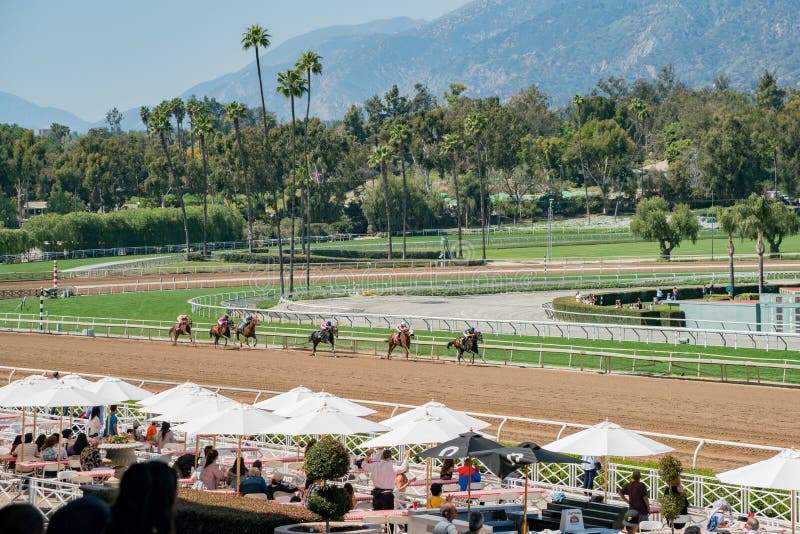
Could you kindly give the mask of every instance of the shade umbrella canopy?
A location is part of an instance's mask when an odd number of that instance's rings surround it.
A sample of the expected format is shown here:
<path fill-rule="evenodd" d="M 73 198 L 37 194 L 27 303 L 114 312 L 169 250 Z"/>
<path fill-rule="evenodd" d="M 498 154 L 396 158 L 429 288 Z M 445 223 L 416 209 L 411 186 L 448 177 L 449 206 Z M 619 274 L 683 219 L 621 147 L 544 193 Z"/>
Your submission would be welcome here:
<path fill-rule="evenodd" d="M 466 426 L 464 431 L 471 430 L 481 430 L 490 426 L 491 423 L 472 417 L 462 412 L 448 408 L 447 406 L 439 402 L 431 401 L 423 405 L 403 413 L 382 421 L 380 423 L 391 428 L 397 428 L 407 423 L 428 415 L 442 419 L 456 421 Z M 435 440 L 426 443 L 437 443 Z"/>
<path fill-rule="evenodd" d="M 226 397 L 212 393 L 211 395 L 201 394 L 196 396 L 184 405 L 163 413 L 151 418 L 153 420 L 173 422 L 187 422 L 207 416 L 209 414 L 216 414 L 225 410 L 238 403 Z"/>
<path fill-rule="evenodd" d="M 292 409 L 300 402 L 313 394 L 313 391 L 303 386 L 298 386 L 288 391 L 254 404 L 255 407 L 265 410 L 274 411 L 285 409 Z"/>
<path fill-rule="evenodd" d="M 257 434 L 270 433 L 272 428 L 287 420 L 266 411 L 247 404 L 236 403 L 218 412 L 208 414 L 203 417 L 192 419 L 185 423 L 176 426 L 175 430 L 190 434 L 215 435 L 228 435 L 245 436 Z"/>
<path fill-rule="evenodd" d="M 365 442 L 361 446 L 367 448 L 376 448 L 394 446 L 418 444 L 430 444 L 441 443 L 452 439 L 465 432 L 469 431 L 469 427 L 462 423 L 452 419 L 445 419 L 428 414 L 406 422 L 394 428 L 390 431 Z"/>
<path fill-rule="evenodd" d="M 45 378 L 38 375 L 37 375 L 14 381 L 0 388 L 0 406 L 5 406 L 9 407 L 18 406 L 30 406 L 26 402 L 35 394 L 57 385 L 59 382 L 54 380 Z"/>
<path fill-rule="evenodd" d="M 84 389 L 88 389 L 91 390 L 90 386 L 93 386 L 95 383 L 80 376 L 76 374 L 67 374 L 69 375 L 62 376 L 59 380 L 61 383 L 74 385 Z"/>
<path fill-rule="evenodd" d="M 718 474 L 717 478 L 726 483 L 755 487 L 785 490 L 800 490 L 800 450 L 790 449 L 785 449 L 777 455 L 769 459 Z"/>
<path fill-rule="evenodd" d="M 500 448 L 499 444 L 474 432 L 466 432 L 460 434 L 455 438 L 440 444 L 419 454 L 420 457 L 427 457 L 444 459 L 449 458 L 464 458 L 473 456 L 478 452 Z"/>
<path fill-rule="evenodd" d="M 606 421 L 576 433 L 543 446 L 550 451 L 583 455 L 629 457 L 649 456 L 665 453 L 673 450 L 673 448 L 624 428 L 612 422 Z"/>
<path fill-rule="evenodd" d="M 68 384 L 57 384 L 55 386 L 31 395 L 30 399 L 24 404 L 18 406 L 49 407 L 54 407 L 85 406 L 89 405 L 112 404 L 113 402 L 106 398 L 96 393 Z"/>
<path fill-rule="evenodd" d="M 485 466 L 501 480 L 521 467 L 536 463 L 580 464 L 582 460 L 567 455 L 546 450 L 533 443 L 525 442 L 516 447 L 503 447 L 475 453 L 475 457 L 480 459 Z"/>
<path fill-rule="evenodd" d="M 187 393 L 203 391 L 210 392 L 212 391 L 191 382 L 186 382 L 141 400 L 137 403 L 142 407 L 149 407 L 160 403 L 175 396 L 182 395 L 186 395 Z"/>
<path fill-rule="evenodd" d="M 388 427 L 373 422 L 350 414 L 344 413 L 332 407 L 323 405 L 316 410 L 287 420 L 271 429 L 272 434 L 297 436 L 318 434 L 333 435 L 347 435 L 387 431 Z"/>
<path fill-rule="evenodd" d="M 152 393 L 144 389 L 113 377 L 104 377 L 85 389 L 92 391 L 115 402 L 136 401 L 152 396 Z"/>
<path fill-rule="evenodd" d="M 173 413 L 186 407 L 210 398 L 227 398 L 212 391 L 201 388 L 181 390 L 157 403 L 149 405 L 143 408 L 147 413 L 158 414 Z"/>
<path fill-rule="evenodd" d="M 334 409 L 342 413 L 359 417 L 375 413 L 375 410 L 370 409 L 345 399 L 336 396 L 326 392 L 318 392 L 310 395 L 293 406 L 289 406 L 273 411 L 276 415 L 293 418 L 302 415 L 315 412 L 320 408 L 324 406 L 331 409 Z"/>

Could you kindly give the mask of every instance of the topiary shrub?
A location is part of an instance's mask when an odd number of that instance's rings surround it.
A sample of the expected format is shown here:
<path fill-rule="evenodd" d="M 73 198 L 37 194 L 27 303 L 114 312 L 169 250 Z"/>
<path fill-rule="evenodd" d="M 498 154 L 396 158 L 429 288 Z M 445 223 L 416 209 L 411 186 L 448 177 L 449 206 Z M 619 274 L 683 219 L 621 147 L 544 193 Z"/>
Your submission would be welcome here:
<path fill-rule="evenodd" d="M 350 497 L 343 488 L 329 485 L 325 485 L 325 481 L 343 478 L 348 473 L 349 467 L 349 454 L 342 443 L 330 436 L 324 436 L 306 451 L 305 460 L 305 471 L 308 480 L 323 480 L 323 487 L 309 496 L 308 509 L 316 513 L 325 520 L 327 533 L 330 529 L 329 521 L 339 519 L 350 509 Z"/>
<path fill-rule="evenodd" d="M 658 465 L 658 470 L 662 483 L 668 487 L 667 491 L 660 499 L 660 506 L 661 514 L 674 531 L 674 521 L 680 515 L 685 503 L 686 496 L 670 490 L 669 488 L 680 484 L 680 478 L 682 471 L 682 464 L 678 459 L 671 455 L 666 455 L 659 460 Z"/>
<path fill-rule="evenodd" d="M 328 530 L 328 524 L 329 520 L 340 520 L 351 509 L 351 500 L 350 495 L 344 488 L 333 485 L 328 485 L 315 492 L 309 497 L 307 505 L 309 511 L 313 512 L 326 520 L 326 530 Z"/>

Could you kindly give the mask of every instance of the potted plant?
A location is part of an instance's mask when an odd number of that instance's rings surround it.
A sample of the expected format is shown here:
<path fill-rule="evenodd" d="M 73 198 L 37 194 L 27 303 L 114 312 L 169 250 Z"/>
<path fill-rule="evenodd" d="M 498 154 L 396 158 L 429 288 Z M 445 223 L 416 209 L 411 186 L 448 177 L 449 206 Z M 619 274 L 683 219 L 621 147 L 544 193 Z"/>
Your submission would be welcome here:
<path fill-rule="evenodd" d="M 680 478 L 682 471 L 682 464 L 678 459 L 670 455 L 666 455 L 659 460 L 658 465 L 659 476 L 661 480 L 667 487 L 665 493 L 660 500 L 660 506 L 661 514 L 671 528 L 673 533 L 675 528 L 674 522 L 682 513 L 686 505 L 687 499 L 685 493 L 680 484 Z"/>
<path fill-rule="evenodd" d="M 325 520 L 326 532 L 330 532 L 330 519 L 339 520 L 350 510 L 351 501 L 348 493 L 342 487 L 325 483 L 331 480 L 340 479 L 348 474 L 349 466 L 349 455 L 343 444 L 330 436 L 323 437 L 307 451 L 305 458 L 305 470 L 307 479 L 317 482 L 320 488 L 312 492 L 308 499 L 308 509 L 317 514 Z"/>

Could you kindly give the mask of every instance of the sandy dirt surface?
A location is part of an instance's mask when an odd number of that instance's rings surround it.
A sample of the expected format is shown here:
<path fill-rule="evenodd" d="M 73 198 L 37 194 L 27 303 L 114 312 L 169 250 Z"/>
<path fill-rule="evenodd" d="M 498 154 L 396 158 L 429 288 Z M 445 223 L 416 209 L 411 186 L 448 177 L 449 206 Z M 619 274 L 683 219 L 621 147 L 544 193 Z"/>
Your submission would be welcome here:
<path fill-rule="evenodd" d="M 201 383 L 284 391 L 300 384 L 351 398 L 418 404 L 434 398 L 459 409 L 485 413 L 592 424 L 607 418 L 628 428 L 690 436 L 782 446 L 800 445 L 800 390 L 793 389 L 658 378 L 505 367 L 458 366 L 453 363 L 391 360 L 348 355 L 336 359 L 323 354 L 315 358 L 301 350 L 216 350 L 206 346 L 172 345 L 167 343 L 44 335 L 0 333 L 0 365 L 177 381 L 190 380 Z M 702 468 L 727 469 L 771 455 L 737 448 L 703 446 L 698 463 Z M 555 438 L 558 427 L 508 422 L 503 428 L 502 441 L 530 440 L 545 444 Z M 688 466 L 695 445 L 670 441 Z M 240 399 L 253 402 L 252 394 Z M 376 415 L 388 417 L 388 409 Z"/>

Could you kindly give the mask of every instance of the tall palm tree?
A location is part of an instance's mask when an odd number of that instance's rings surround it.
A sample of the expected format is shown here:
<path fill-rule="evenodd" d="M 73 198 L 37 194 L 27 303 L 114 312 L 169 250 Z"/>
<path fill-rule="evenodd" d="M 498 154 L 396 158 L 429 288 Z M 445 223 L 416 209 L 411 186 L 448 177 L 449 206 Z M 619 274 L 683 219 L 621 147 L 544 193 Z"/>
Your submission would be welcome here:
<path fill-rule="evenodd" d="M 177 193 L 182 212 L 183 223 L 185 235 L 186 248 L 185 259 L 188 261 L 190 249 L 190 241 L 187 215 L 183 195 L 183 186 L 177 178 L 171 157 L 168 142 L 168 136 L 172 129 L 170 118 L 172 111 L 172 107 L 170 101 L 164 101 L 154 108 L 150 114 L 149 121 L 149 127 L 154 133 L 158 135 L 163 152 L 166 159 L 168 176 L 170 184 L 176 188 Z"/>
<path fill-rule="evenodd" d="M 270 44 L 270 35 L 267 29 L 257 25 L 252 25 L 245 30 L 241 40 L 241 44 L 244 50 L 254 49 L 255 53 L 261 103 L 261 112 L 265 146 L 267 154 L 271 153 L 270 148 L 267 119 L 259 52 L 260 48 L 268 48 Z M 280 297 L 285 296 L 284 275 L 284 267 L 281 228 L 281 220 L 278 202 L 279 195 L 283 188 L 281 176 L 276 176 L 272 182 L 273 186 L 273 198 L 276 221 L 279 258 Z M 249 250 L 252 251 L 252 223 L 250 223 L 250 237 Z M 251 201 L 248 196 L 248 203 Z"/>
<path fill-rule="evenodd" d="M 307 99 L 307 104 L 304 125 L 304 158 L 306 169 L 305 229 L 306 271 L 306 289 L 310 292 L 310 191 L 311 185 L 310 154 L 308 148 L 308 126 L 310 111 L 311 87 L 311 78 L 312 74 L 321 75 L 322 71 L 321 56 L 313 51 L 306 51 L 298 60 L 295 67 L 298 71 L 306 73 L 306 81 L 307 87 L 306 91 Z"/>
<path fill-rule="evenodd" d="M 391 221 L 390 199 L 388 181 L 388 162 L 392 159 L 394 155 L 390 146 L 386 144 L 382 144 L 375 147 L 370 155 L 369 162 L 370 165 L 380 167 L 380 170 L 382 178 L 387 227 L 388 247 L 388 259 L 392 260 L 392 244 Z"/>
<path fill-rule="evenodd" d="M 462 203 L 460 199 L 459 183 L 458 178 L 458 159 L 463 150 L 463 142 L 460 136 L 456 134 L 447 134 L 442 137 L 442 142 L 440 146 L 440 153 L 444 156 L 449 156 L 451 161 L 451 168 L 453 175 L 453 180 L 457 206 L 458 250 L 458 259 L 463 258 L 462 241 Z"/>
<path fill-rule="evenodd" d="M 406 260 L 407 250 L 406 236 L 407 232 L 407 205 L 408 193 L 405 166 L 405 160 L 407 147 L 411 137 L 411 132 L 409 127 L 404 123 L 398 122 L 392 126 L 390 133 L 390 141 L 397 147 L 398 155 L 401 164 L 402 184 L 402 259 Z"/>
<path fill-rule="evenodd" d="M 305 81 L 299 72 L 293 69 L 278 73 L 276 92 L 280 95 L 290 100 L 291 112 L 291 141 L 292 163 L 291 177 L 290 234 L 290 259 L 289 292 L 292 296 L 294 292 L 294 265 L 295 243 L 295 221 L 296 215 L 295 211 L 296 199 L 296 152 L 295 131 L 296 127 L 295 98 L 300 98 L 305 92 L 306 88 Z"/>
<path fill-rule="evenodd" d="M 175 118 L 177 127 L 177 140 L 181 155 L 181 159 L 185 162 L 185 158 L 183 134 L 182 125 L 183 125 L 183 121 L 186 115 L 186 108 L 184 103 L 180 98 L 176 97 L 169 102 L 172 114 Z"/>
<path fill-rule="evenodd" d="M 191 135 L 190 144 L 191 157 L 193 161 L 195 157 L 195 138 L 196 134 L 195 125 L 195 118 L 207 111 L 207 107 L 193 96 L 186 102 L 186 111 L 189 117 L 190 125 L 190 133 Z"/>
<path fill-rule="evenodd" d="M 226 105 L 225 110 L 225 114 L 228 120 L 233 124 L 235 137 L 239 155 L 239 160 L 242 173 L 246 199 L 247 209 L 248 237 L 248 250 L 252 253 L 253 245 L 253 214 L 251 197 L 250 192 L 250 185 L 246 155 L 241 137 L 241 122 L 247 115 L 247 109 L 244 104 L 233 101 Z M 282 259 L 282 249 L 279 238 L 279 255 Z M 281 275 L 281 285 L 284 279 Z"/>
<path fill-rule="evenodd" d="M 732 208 L 722 208 L 717 210 L 716 217 L 723 231 L 728 237 L 728 243 L 727 247 L 729 262 L 729 285 L 731 289 L 731 297 L 734 293 L 734 255 L 735 249 L 733 239 L 734 235 L 739 234 L 740 228 L 740 223 L 737 212 Z"/>
<path fill-rule="evenodd" d="M 192 135 L 199 139 L 202 162 L 203 178 L 203 246 L 202 251 L 204 260 L 207 256 L 208 251 L 207 242 L 207 221 L 208 217 L 207 210 L 208 184 L 208 171 L 207 162 L 206 139 L 213 134 L 214 128 L 214 122 L 210 114 L 199 110 L 194 110 L 191 116 L 192 122 Z"/>
<path fill-rule="evenodd" d="M 144 126 L 149 130 L 149 125 L 150 109 L 146 106 L 140 106 L 139 113 L 140 119 Z"/>
<path fill-rule="evenodd" d="M 486 127 L 487 121 L 484 115 L 477 113 L 473 113 L 466 118 L 464 123 L 466 135 L 472 139 L 474 143 L 476 164 L 479 179 L 480 199 L 481 232 L 482 236 L 482 260 L 486 262 L 486 233 L 487 227 L 485 203 L 485 181 L 481 153 L 481 136 Z"/>

